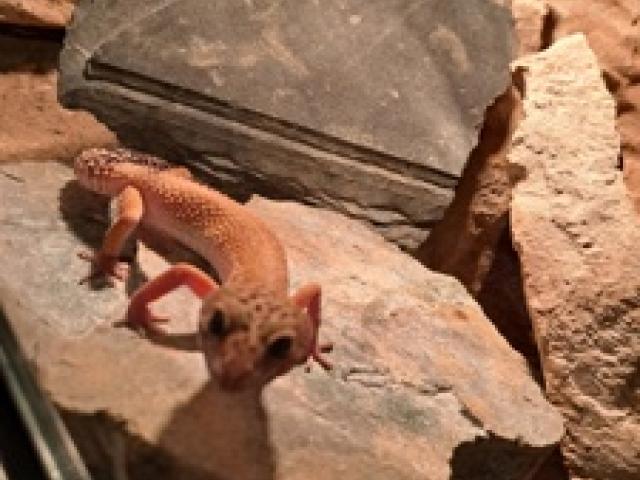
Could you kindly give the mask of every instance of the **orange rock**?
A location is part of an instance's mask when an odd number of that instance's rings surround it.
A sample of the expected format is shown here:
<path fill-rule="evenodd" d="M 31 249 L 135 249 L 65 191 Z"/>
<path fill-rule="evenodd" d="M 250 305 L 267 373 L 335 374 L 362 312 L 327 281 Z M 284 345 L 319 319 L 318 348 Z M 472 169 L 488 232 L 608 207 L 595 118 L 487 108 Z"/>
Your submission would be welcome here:
<path fill-rule="evenodd" d="M 545 36 L 551 19 L 549 6 L 544 0 L 512 0 L 511 7 L 518 39 L 518 51 L 519 55 L 536 52 L 545 47 L 544 42 L 548 40 Z"/>
<path fill-rule="evenodd" d="M 522 53 L 536 51 L 538 45 L 543 48 L 562 37 L 575 32 L 584 32 L 592 49 L 597 57 L 609 90 L 614 94 L 618 105 L 618 127 L 621 135 L 623 163 L 628 188 L 634 198 L 640 198 L 640 185 L 637 180 L 637 172 L 640 167 L 640 97 L 637 79 L 640 78 L 640 2 L 633 0 L 513 0 L 512 5 Z"/>
<path fill-rule="evenodd" d="M 41 74 L 30 72 L 13 72 L 0 76 L 0 96 L 2 103 L 0 114 L 0 162 L 11 161 L 70 159 L 86 148 L 99 145 L 106 146 L 118 144 L 115 135 L 88 113 L 81 111 L 72 111 L 62 107 L 57 101 L 56 94 L 57 72 L 52 71 Z"/>
<path fill-rule="evenodd" d="M 434 228 L 427 239 L 416 252 L 416 257 L 429 268 L 455 276 L 473 293 L 477 294 L 482 286 L 484 278 L 493 261 L 493 251 L 499 236 L 506 226 L 506 219 L 511 193 L 511 187 L 507 165 L 506 154 L 512 134 L 520 114 L 518 92 L 511 86 L 488 109 L 477 147 L 472 152 L 457 188 L 454 200 L 445 213 L 444 218 Z"/>
<path fill-rule="evenodd" d="M 77 0 L 0 0 L 0 22 L 30 26 L 35 26 L 58 27 L 64 28 L 69 22 L 74 7 Z"/>
<path fill-rule="evenodd" d="M 70 159 L 86 147 L 116 145 L 117 141 L 114 134 L 87 112 L 70 110 L 61 106 L 57 98 L 57 88 L 58 76 L 56 69 L 60 46 L 59 42 L 43 39 L 6 36 L 0 37 L 0 106 L 0 163 L 9 161 Z"/>

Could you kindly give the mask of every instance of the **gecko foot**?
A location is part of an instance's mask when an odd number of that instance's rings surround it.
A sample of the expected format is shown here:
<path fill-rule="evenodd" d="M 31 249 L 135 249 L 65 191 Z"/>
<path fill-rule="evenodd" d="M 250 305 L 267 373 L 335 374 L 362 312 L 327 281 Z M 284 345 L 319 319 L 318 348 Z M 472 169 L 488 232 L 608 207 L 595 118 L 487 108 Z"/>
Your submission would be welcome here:
<path fill-rule="evenodd" d="M 329 353 L 333 350 L 334 346 L 332 342 L 327 342 L 315 346 L 309 357 L 308 362 L 306 366 L 306 371 L 309 372 L 311 368 L 312 361 L 314 361 L 320 365 L 325 371 L 333 370 L 333 364 L 322 355 L 324 353 Z"/>
<path fill-rule="evenodd" d="M 129 264 L 119 261 L 117 257 L 105 255 L 100 252 L 83 251 L 78 253 L 78 257 L 91 263 L 90 273 L 79 281 L 79 284 L 84 284 L 104 276 L 113 286 L 113 278 L 123 281 L 127 279 L 129 274 Z"/>
<path fill-rule="evenodd" d="M 155 315 L 146 305 L 145 308 L 140 311 L 136 309 L 135 311 L 129 310 L 126 317 L 126 325 L 141 333 L 147 333 L 159 335 L 166 335 L 166 331 L 158 326 L 159 323 L 165 323 L 169 322 L 170 318 Z"/>

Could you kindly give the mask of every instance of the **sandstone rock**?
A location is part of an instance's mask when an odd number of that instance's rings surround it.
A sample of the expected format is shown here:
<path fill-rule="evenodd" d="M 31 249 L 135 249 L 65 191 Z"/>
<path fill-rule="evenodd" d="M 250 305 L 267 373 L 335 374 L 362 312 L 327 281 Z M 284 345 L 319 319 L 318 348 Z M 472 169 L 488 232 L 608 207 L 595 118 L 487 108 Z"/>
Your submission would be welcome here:
<path fill-rule="evenodd" d="M 335 341 L 335 372 L 297 370 L 271 384 L 261 396 L 225 394 L 208 382 L 203 359 L 194 349 L 192 334 L 198 303 L 186 292 L 177 292 L 156 306 L 174 319 L 171 337 L 146 339 L 111 324 L 121 317 L 134 284 L 166 267 L 166 260 L 142 247 L 132 281 L 113 289 L 92 291 L 76 283 L 88 266 L 74 255 L 85 243 L 97 244 L 104 229 L 107 206 L 69 180 L 72 172 L 57 163 L 4 165 L 0 181 L 0 296 L 14 327 L 45 388 L 57 404 L 96 478 L 127 478 L 357 479 L 521 479 L 532 473 L 563 434 L 561 419 L 528 375 L 525 361 L 506 344 L 457 280 L 427 270 L 357 222 L 334 213 L 290 203 L 280 203 L 254 198 L 249 206 L 278 231 L 288 251 L 293 285 L 314 279 L 324 285 L 324 322 L 321 337 Z"/>
<path fill-rule="evenodd" d="M 640 197 L 640 190 L 636 186 L 635 175 L 640 166 L 640 99 L 638 93 L 637 80 L 640 76 L 640 3 L 636 0 L 597 0 L 586 3 L 580 0 L 547 0 L 554 13 L 556 26 L 553 30 L 553 40 L 574 32 L 584 32 L 587 36 L 589 44 L 597 56 L 609 89 L 615 96 L 618 106 L 618 129 L 621 135 L 623 164 L 628 187 L 635 198 Z"/>
<path fill-rule="evenodd" d="M 534 51 L 537 37 L 544 39 L 541 46 L 545 47 L 560 38 L 574 32 L 584 32 L 588 39 L 589 44 L 597 56 L 609 89 L 615 96 L 618 106 L 618 129 L 621 135 L 623 161 L 626 181 L 631 194 L 636 200 L 636 205 L 640 208 L 640 155 L 640 98 L 637 80 L 640 76 L 640 3 L 636 0 L 594 0 L 586 2 L 582 0 L 513 0 L 513 8 L 520 45 L 524 51 Z M 531 27 L 539 28 L 538 10 L 547 10 L 538 36 Z"/>
<path fill-rule="evenodd" d="M 69 21 L 76 1 L 74 0 L 0 0 L 0 22 L 30 26 L 65 27 Z"/>
<path fill-rule="evenodd" d="M 123 143 L 188 163 L 211 181 L 240 197 L 255 192 L 329 207 L 370 223 L 389 239 L 409 249 L 417 247 L 452 199 L 452 190 L 475 143 L 485 109 L 506 88 L 512 51 L 510 10 L 490 0 L 405 0 L 324 2 L 252 2 L 196 0 L 165 2 L 142 0 L 114 1 L 81 1 L 61 56 L 61 98 L 66 105 L 89 109 L 117 132 Z"/>
<path fill-rule="evenodd" d="M 625 178 L 626 184 L 630 193 L 630 197 L 636 206 L 636 211 L 640 213 L 640 154 L 628 153 L 625 157 L 626 161 L 625 168 Z"/>
<path fill-rule="evenodd" d="M 92 116 L 86 112 L 71 111 L 64 108 L 57 102 L 57 85 L 58 75 L 55 70 L 60 47 L 58 42 L 42 39 L 18 37 L 5 34 L 0 35 L 0 90 L 0 162 L 30 160 L 69 159 L 85 148 L 92 146 L 117 144 L 115 136 Z"/>
<path fill-rule="evenodd" d="M 625 191 L 621 173 L 617 168 L 620 144 L 615 128 L 615 105 L 602 80 L 598 64 L 583 35 L 573 35 L 559 40 L 545 52 L 518 60 L 517 65 L 525 69 L 524 117 L 515 134 L 509 160 L 521 177 L 514 190 L 511 210 L 512 236 L 520 257 L 528 308 L 533 321 L 548 397 L 561 410 L 567 422 L 567 433 L 562 445 L 565 461 L 575 479 L 605 480 L 632 480 L 640 477 L 640 260 L 640 222 Z"/>
<path fill-rule="evenodd" d="M 550 26 L 548 22 L 552 20 L 551 13 L 548 3 L 544 0 L 512 0 L 511 5 L 518 41 L 518 55 L 537 52 L 546 47 L 545 40 L 549 40 L 545 37 L 549 32 L 544 29 Z"/>
<path fill-rule="evenodd" d="M 640 139 L 640 97 L 640 83 L 636 83 L 625 88 L 619 95 L 618 108 L 619 115 L 617 125 L 618 130 L 623 140 L 622 151 L 623 149 L 623 165 L 626 184 L 638 212 L 640 212 Z M 637 43 L 640 45 L 640 38 Z"/>
<path fill-rule="evenodd" d="M 487 111 L 485 120 L 478 145 L 471 154 L 456 190 L 456 195 L 441 221 L 436 225 L 427 239 L 416 252 L 416 257 L 429 268 L 455 276 L 475 295 L 482 287 L 484 278 L 493 261 L 494 248 L 502 231 L 507 227 L 507 218 L 511 193 L 511 187 L 506 156 L 512 134 L 519 117 L 519 96 L 515 87 L 510 87 Z"/>

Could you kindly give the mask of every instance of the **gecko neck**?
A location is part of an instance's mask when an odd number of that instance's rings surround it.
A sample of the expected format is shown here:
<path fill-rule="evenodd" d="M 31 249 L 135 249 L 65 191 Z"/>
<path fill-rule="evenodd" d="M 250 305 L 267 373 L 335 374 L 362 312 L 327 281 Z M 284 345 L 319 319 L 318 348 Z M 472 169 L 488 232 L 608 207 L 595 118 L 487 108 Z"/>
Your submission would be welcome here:
<path fill-rule="evenodd" d="M 285 272 L 281 272 L 280 275 L 274 275 L 275 270 L 260 270 L 244 268 L 240 266 L 242 264 L 233 264 L 225 276 L 221 273 L 221 280 L 223 284 L 228 287 L 238 286 L 244 288 L 249 285 L 255 289 L 272 296 L 288 296 L 288 280 Z"/>

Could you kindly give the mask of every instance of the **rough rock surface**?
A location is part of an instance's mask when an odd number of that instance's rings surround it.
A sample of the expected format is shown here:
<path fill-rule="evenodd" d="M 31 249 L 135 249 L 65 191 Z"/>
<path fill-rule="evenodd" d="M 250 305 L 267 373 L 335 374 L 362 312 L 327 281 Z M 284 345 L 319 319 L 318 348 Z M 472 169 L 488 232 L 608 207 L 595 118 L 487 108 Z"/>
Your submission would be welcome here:
<path fill-rule="evenodd" d="M 518 44 L 518 55 L 533 53 L 548 47 L 549 35 L 553 32 L 548 29 L 553 26 L 549 23 L 552 19 L 548 2 L 544 0 L 512 0 L 511 5 L 512 13 L 514 18 Z"/>
<path fill-rule="evenodd" d="M 60 42 L 55 39 L 25 37 L 3 32 L 0 37 L 0 164 L 9 161 L 62 159 L 71 158 L 83 149 L 92 146 L 113 145 L 117 143 L 115 135 L 87 112 L 71 111 L 62 107 L 57 100 L 57 86 L 58 74 L 56 70 L 58 54 L 61 47 Z"/>
<path fill-rule="evenodd" d="M 506 227 L 511 191 L 511 183 L 506 154 L 509 147 L 512 134 L 519 117 L 519 95 L 516 87 L 510 87 L 487 111 L 479 142 L 470 156 L 456 191 L 456 195 L 441 221 L 436 225 L 427 239 L 416 252 L 416 257 L 429 268 L 455 276 L 475 295 L 481 290 L 484 279 L 492 264 L 495 246 L 501 233 Z"/>
<path fill-rule="evenodd" d="M 464 284 L 509 343 L 526 357 L 538 377 L 538 356 L 531 330 L 531 322 L 524 305 L 518 259 L 511 245 L 508 217 L 513 182 L 508 166 L 507 155 L 514 129 L 521 114 L 519 92 L 513 85 L 487 111 L 478 146 L 472 152 L 456 190 L 456 196 L 440 222 L 436 225 L 427 239 L 416 252 L 416 257 L 428 268 L 454 276 Z"/>
<path fill-rule="evenodd" d="M 142 338 L 130 331 L 111 325 L 123 315 L 129 293 L 136 283 L 166 267 L 166 260 L 141 247 L 133 280 L 113 289 L 92 291 L 77 283 L 88 267 L 75 255 L 85 242 L 95 246 L 104 230 L 106 205 L 71 181 L 71 172 L 60 164 L 20 164 L 3 166 L 6 175 L 0 176 L 0 297 L 44 386 L 59 407 L 97 478 L 158 478 L 266 478 L 493 479 L 524 478 L 533 471 L 563 434 L 561 419 L 529 376 L 524 360 L 510 348 L 455 279 L 430 272 L 359 223 L 334 213 L 289 203 L 277 203 L 255 198 L 249 206 L 278 231 L 288 251 L 293 286 L 312 279 L 324 285 L 324 322 L 321 336 L 337 343 L 333 358 L 338 368 L 330 375 L 316 368 L 307 374 L 301 368 L 270 385 L 262 395 L 225 395 L 208 382 L 203 361 L 194 349 L 192 333 L 198 304 L 187 292 L 177 292 L 156 306 L 176 319 L 170 326 L 174 335 L 164 338 Z"/>
<path fill-rule="evenodd" d="M 640 222 L 626 193 L 621 173 L 617 168 L 620 144 L 615 128 L 615 104 L 604 85 L 598 64 L 583 35 L 575 35 L 558 40 L 548 51 L 519 60 L 518 64 L 526 69 L 524 91 L 524 117 L 515 134 L 509 160 L 522 177 L 514 190 L 511 210 L 512 236 L 520 257 L 528 308 L 533 321 L 548 395 L 551 401 L 560 408 L 567 422 L 567 434 L 562 444 L 564 459 L 574 478 L 596 480 L 630 480 L 640 478 L 640 276 Z"/>
<path fill-rule="evenodd" d="M 327 206 L 374 225 L 388 238 L 405 247 L 416 248 L 452 199 L 452 190 L 475 143 L 485 109 L 508 85 L 508 64 L 512 56 L 512 25 L 509 9 L 490 0 L 393 0 L 328 2 L 298 1 L 253 2 L 192 0 L 166 2 L 142 0 L 80 2 L 61 57 L 61 98 L 67 105 L 89 109 L 117 132 L 123 143 L 185 162 L 238 197 L 253 192 Z"/>
<path fill-rule="evenodd" d="M 65 27 L 70 19 L 76 0 L 0 0 L 0 22 L 30 26 L 61 27 Z"/>
<path fill-rule="evenodd" d="M 609 90 L 614 94 L 617 104 L 617 127 L 621 136 L 623 161 L 626 184 L 636 203 L 636 207 L 640 209 L 640 84 L 638 80 L 640 76 L 640 2 L 635 0 L 520 0 L 513 0 L 513 8 L 521 51 L 535 52 L 536 45 L 546 48 L 553 42 L 562 37 L 575 32 L 584 32 L 588 39 L 589 44 L 597 56 Z M 537 33 L 532 25 L 542 26 Z"/>

